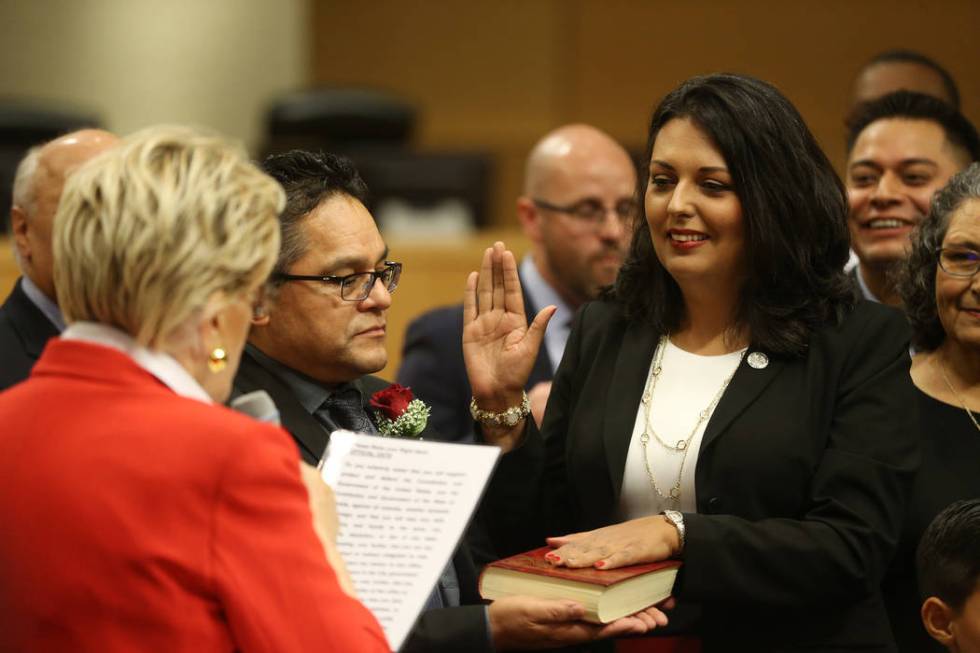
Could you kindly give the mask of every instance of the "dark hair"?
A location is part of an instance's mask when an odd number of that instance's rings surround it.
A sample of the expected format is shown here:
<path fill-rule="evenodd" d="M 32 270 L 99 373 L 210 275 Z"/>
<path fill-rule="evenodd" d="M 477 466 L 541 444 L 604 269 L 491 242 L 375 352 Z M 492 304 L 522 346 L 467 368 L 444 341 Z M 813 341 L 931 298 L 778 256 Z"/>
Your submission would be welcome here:
<path fill-rule="evenodd" d="M 931 351 L 940 346 L 947 336 L 938 315 L 935 293 L 937 268 L 939 260 L 938 252 L 947 232 L 952 214 L 965 202 L 974 199 L 980 199 L 980 163 L 974 163 L 969 167 L 953 176 L 944 188 L 937 192 L 932 199 L 929 215 L 922 221 L 912 235 L 910 254 L 901 271 L 898 287 L 912 328 L 912 343 L 917 350 Z"/>
<path fill-rule="evenodd" d="M 888 63 L 908 63 L 917 64 L 929 68 L 939 76 L 952 106 L 959 109 L 961 100 L 957 85 L 949 72 L 937 62 L 924 54 L 915 51 L 902 49 L 895 49 L 883 52 L 874 56 L 861 70 L 865 70 L 877 64 Z"/>
<path fill-rule="evenodd" d="M 936 516 L 925 531 L 918 545 L 916 563 L 920 593 L 923 599 L 934 595 L 958 612 L 977 588 L 980 577 L 980 497 L 952 503 Z"/>
<path fill-rule="evenodd" d="M 966 152 L 972 162 L 980 159 L 980 138 L 974 125 L 954 107 L 930 95 L 903 90 L 891 93 L 857 106 L 848 121 L 847 151 L 850 153 L 861 132 L 874 122 L 885 119 L 904 119 L 933 121 L 942 128 L 948 141 Z"/>
<path fill-rule="evenodd" d="M 324 201 L 338 194 L 344 194 L 367 204 L 368 189 L 351 161 L 345 157 L 322 152 L 312 152 L 300 150 L 293 150 L 289 152 L 268 156 L 262 164 L 262 169 L 281 184 L 286 194 L 286 205 L 280 217 L 281 231 L 281 242 L 280 253 L 273 272 L 282 274 L 306 252 L 306 246 L 299 229 L 302 219 Z"/>
<path fill-rule="evenodd" d="M 735 322 L 748 328 L 753 344 L 777 355 L 797 356 L 805 353 L 812 331 L 829 321 L 839 321 L 847 307 L 854 303 L 853 291 L 842 269 L 848 258 L 847 204 L 844 189 L 833 168 L 793 105 L 770 84 L 744 75 L 718 74 L 690 79 L 664 98 L 651 117 L 645 160 L 649 162 L 658 133 L 671 119 L 690 118 L 709 136 L 726 161 L 744 215 L 747 280 L 742 289 Z M 646 322 L 661 333 L 678 328 L 685 311 L 679 286 L 662 265 L 654 252 L 647 220 L 637 220 L 628 256 L 613 288 L 604 295 L 617 302 L 627 320 Z M 649 173 L 638 175 L 638 204 L 643 208 Z"/>

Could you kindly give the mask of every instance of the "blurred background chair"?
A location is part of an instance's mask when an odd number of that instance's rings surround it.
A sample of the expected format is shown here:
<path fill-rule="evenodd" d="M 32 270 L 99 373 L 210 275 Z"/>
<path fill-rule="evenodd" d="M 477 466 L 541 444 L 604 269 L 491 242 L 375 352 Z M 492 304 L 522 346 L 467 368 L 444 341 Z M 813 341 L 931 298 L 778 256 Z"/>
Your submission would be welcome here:
<path fill-rule="evenodd" d="M 266 114 L 266 131 L 262 157 L 296 148 L 327 151 L 348 156 L 352 159 L 369 187 L 369 207 L 386 235 L 426 238 L 469 233 L 489 223 L 488 197 L 492 168 L 489 155 L 483 152 L 437 151 L 419 152 L 412 145 L 417 113 L 411 104 L 389 93 L 374 89 L 346 87 L 320 87 L 285 94 L 273 101 Z"/>

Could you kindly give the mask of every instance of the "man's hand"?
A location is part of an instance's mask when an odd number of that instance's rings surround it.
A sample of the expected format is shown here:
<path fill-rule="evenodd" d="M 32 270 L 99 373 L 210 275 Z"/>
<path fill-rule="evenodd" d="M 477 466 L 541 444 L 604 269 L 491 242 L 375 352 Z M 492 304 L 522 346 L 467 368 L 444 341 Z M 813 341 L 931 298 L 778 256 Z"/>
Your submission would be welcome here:
<path fill-rule="evenodd" d="M 333 492 L 323 481 L 318 471 L 301 460 L 299 464 L 301 479 L 307 490 L 312 519 L 313 529 L 321 543 L 328 562 L 333 569 L 341 587 L 348 595 L 356 598 L 354 586 L 341 556 L 336 546 L 336 540 L 339 529 L 339 524 Z"/>
<path fill-rule="evenodd" d="M 515 257 L 500 241 L 492 247 L 485 250 L 480 271 L 469 274 L 464 298 L 464 321 L 462 345 L 468 378 L 477 404 L 483 411 L 500 412 L 521 403 L 523 390 L 537 356 L 547 324 L 556 309 L 553 305 L 542 309 L 528 327 Z M 512 428 L 484 428 L 484 437 L 507 450 L 513 447 L 523 428 L 523 422 Z"/>
<path fill-rule="evenodd" d="M 598 639 L 643 634 L 667 623 L 667 617 L 658 607 L 652 607 L 633 615 L 602 625 L 581 621 L 586 611 L 578 602 L 564 600 L 550 600 L 519 596 L 501 598 L 489 606 L 491 629 L 495 648 L 500 651 L 518 649 L 545 649 L 571 645 Z M 672 607 L 672 600 L 669 604 L 665 603 L 663 607 Z"/>
<path fill-rule="evenodd" d="M 602 569 L 610 569 L 637 564 L 660 561 L 678 555 L 680 548 L 680 542 L 676 527 L 660 515 L 653 515 L 589 531 L 557 537 L 547 538 L 547 543 L 556 548 L 544 557 L 554 564 L 575 568 L 592 566 Z"/>

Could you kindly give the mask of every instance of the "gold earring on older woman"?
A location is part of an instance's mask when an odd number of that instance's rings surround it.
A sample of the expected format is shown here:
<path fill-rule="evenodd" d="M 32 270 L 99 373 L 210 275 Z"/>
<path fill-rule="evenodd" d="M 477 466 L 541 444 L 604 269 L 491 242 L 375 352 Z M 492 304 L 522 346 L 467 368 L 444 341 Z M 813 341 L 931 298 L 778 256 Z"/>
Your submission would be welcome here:
<path fill-rule="evenodd" d="M 225 349 L 221 346 L 213 348 L 209 356 L 208 365 L 211 372 L 216 374 L 219 373 L 225 369 L 227 365 L 227 355 Z"/>

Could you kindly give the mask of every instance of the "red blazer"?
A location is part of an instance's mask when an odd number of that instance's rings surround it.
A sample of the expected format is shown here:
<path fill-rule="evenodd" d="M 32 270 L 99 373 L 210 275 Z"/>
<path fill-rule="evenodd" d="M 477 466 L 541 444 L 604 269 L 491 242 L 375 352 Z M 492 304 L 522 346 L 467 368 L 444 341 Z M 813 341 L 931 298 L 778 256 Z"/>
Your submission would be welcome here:
<path fill-rule="evenodd" d="M 390 651 L 377 621 L 362 605 L 342 592 L 312 529 L 307 494 L 299 478 L 297 450 L 286 432 L 221 407 L 178 396 L 119 351 L 86 342 L 51 340 L 28 380 L 0 394 L 0 651 L 195 651 Z"/>

